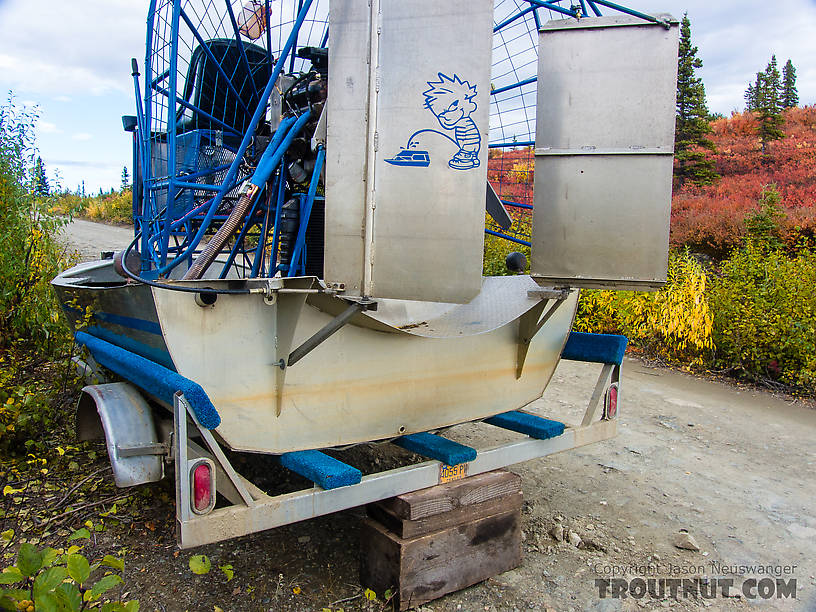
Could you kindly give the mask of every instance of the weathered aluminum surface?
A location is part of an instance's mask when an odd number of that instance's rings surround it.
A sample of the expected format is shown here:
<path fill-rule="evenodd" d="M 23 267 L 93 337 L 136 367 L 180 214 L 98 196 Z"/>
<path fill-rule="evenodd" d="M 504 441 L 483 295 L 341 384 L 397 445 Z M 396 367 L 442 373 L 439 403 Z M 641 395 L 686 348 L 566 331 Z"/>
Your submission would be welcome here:
<path fill-rule="evenodd" d="M 157 481 L 163 477 L 163 457 L 157 453 L 133 456 L 130 452 L 120 453 L 118 449 L 123 448 L 142 447 L 151 448 L 159 443 L 151 409 L 138 389 L 129 383 L 110 383 L 83 387 L 77 411 L 77 429 L 80 440 L 95 439 L 104 435 L 116 485 L 122 488 Z"/>
<path fill-rule="evenodd" d="M 263 496 L 254 506 L 235 505 L 215 510 L 206 516 L 192 517 L 177 523 L 178 542 L 181 548 L 190 548 L 285 525 L 306 519 L 358 506 L 438 484 L 440 463 L 436 461 L 429 461 L 422 464 L 399 468 L 363 477 L 362 482 L 356 485 L 329 490 L 314 488 L 274 497 Z M 536 458 L 543 457 L 614 437 L 617 433 L 617 420 L 597 422 L 587 427 L 567 428 L 562 435 L 546 440 L 527 438 L 494 447 L 479 450 L 476 459 L 468 464 L 468 475 L 474 475 Z"/>
<path fill-rule="evenodd" d="M 624 16 L 550 22 L 541 29 L 539 48 L 538 101 L 532 259 L 532 275 L 544 283 L 583 287 L 654 288 L 666 281 L 675 107 L 678 29 L 676 20 L 669 18 L 671 29 Z"/>
<path fill-rule="evenodd" d="M 541 289 L 529 276 L 483 277 L 482 291 L 472 300 L 463 305 L 401 300 L 383 300 L 376 312 L 367 313 L 369 317 L 414 335 L 430 338 L 457 338 L 489 332 L 516 320 L 541 301 L 537 296 L 530 296 L 529 292 Z"/>
<path fill-rule="evenodd" d="M 489 0 L 454 0 L 443 3 L 427 0 L 402 3 L 373 0 L 370 7 L 365 3 L 343 1 L 333 4 L 329 31 L 342 33 L 330 48 L 327 166 L 326 281 L 344 282 L 350 295 L 442 302 L 466 303 L 478 294 L 481 284 L 493 7 Z M 454 127 L 436 119 L 447 110 L 468 107 Z M 470 100 L 449 98 L 446 93 L 425 95 L 438 83 L 438 91 L 466 92 Z M 417 163 L 404 157 L 420 152 L 425 157 Z M 462 161 L 463 152 L 476 155 L 476 161 Z"/>
<path fill-rule="evenodd" d="M 170 369 L 175 367 L 169 354 L 161 330 L 149 286 L 128 281 L 115 272 L 113 259 L 80 263 L 60 274 L 51 282 L 67 320 L 74 331 L 80 328 L 90 334 L 148 359 Z M 173 277 L 181 277 L 186 271 L 186 265 L 181 265 L 173 270 Z M 208 279 L 218 275 L 218 269 L 213 266 L 204 276 Z M 236 274 L 231 270 L 230 278 Z"/>
<path fill-rule="evenodd" d="M 521 377 L 516 379 L 518 316 L 540 302 L 527 294 L 533 284 L 529 277 L 507 277 L 512 280 L 487 279 L 481 298 L 490 307 L 480 312 L 469 305 L 445 307 L 451 311 L 444 315 L 434 337 L 435 321 L 422 330 L 415 317 L 399 318 L 392 309 L 390 318 L 374 319 L 383 313 L 360 314 L 292 367 L 281 370 L 278 363 L 348 306 L 347 300 L 321 295 L 281 293 L 272 305 L 265 303 L 262 295 L 221 295 L 211 308 L 198 307 L 193 295 L 154 288 L 156 306 L 164 335 L 179 373 L 201 384 L 223 418 L 216 432 L 232 449 L 271 453 L 336 446 L 419 432 L 482 418 L 523 406 L 540 396 L 554 371 L 572 322 L 578 295 L 573 294 L 532 340 Z M 289 283 L 312 283 L 314 279 L 287 279 Z M 389 311 L 389 300 L 381 300 L 383 312 Z M 455 308 L 468 314 L 457 318 Z"/>
<path fill-rule="evenodd" d="M 356 0 L 332 0 L 329 21 L 332 40 L 329 50 L 328 98 L 326 103 L 327 123 L 327 144 L 325 162 L 325 190 L 326 196 L 324 277 L 329 283 L 344 282 L 348 295 L 359 296 L 363 293 L 364 227 L 366 192 L 366 179 L 368 130 L 367 115 L 368 111 L 369 77 L 368 65 L 370 36 L 370 12 L 369 3 Z"/>
<path fill-rule="evenodd" d="M 519 340 L 518 319 L 541 302 L 536 283 L 526 276 L 487 278 L 478 297 L 466 305 L 379 299 L 379 311 L 360 314 L 293 366 L 281 370 L 291 352 L 349 306 L 347 300 L 322 294 L 290 292 L 315 290 L 317 280 L 311 277 L 280 280 L 283 291 L 266 301 L 263 294 L 220 295 L 213 306 L 203 308 L 196 303 L 196 295 L 119 282 L 106 262 L 80 271 L 60 284 L 71 285 L 71 294 L 81 302 L 104 304 L 106 310 L 156 325 L 151 335 L 161 342 L 167 363 L 205 388 L 223 419 L 218 433 L 232 448 L 271 453 L 349 444 L 428 430 L 485 417 L 522 406 L 539 397 L 553 372 L 570 327 L 576 303 L 574 294 L 533 340 L 520 379 L 515 378 Z M 128 350 L 140 331 L 124 327 L 112 341 Z M 184 283 L 191 286 L 227 287 L 230 281 L 207 280 Z M 266 285 L 265 279 L 246 282 L 255 290 Z"/>
<path fill-rule="evenodd" d="M 129 283 L 115 272 L 112 259 L 79 264 L 57 276 L 52 283 L 68 322 L 73 330 L 84 325 L 86 316 L 90 314 L 84 331 L 169 368 L 173 366 L 162 335 L 149 287 L 139 284 Z"/>

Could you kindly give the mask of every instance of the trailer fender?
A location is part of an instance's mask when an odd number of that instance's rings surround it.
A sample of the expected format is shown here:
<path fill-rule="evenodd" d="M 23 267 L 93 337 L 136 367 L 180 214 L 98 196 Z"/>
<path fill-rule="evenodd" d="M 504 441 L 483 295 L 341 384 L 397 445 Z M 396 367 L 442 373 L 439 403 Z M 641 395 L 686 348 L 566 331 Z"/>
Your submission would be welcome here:
<path fill-rule="evenodd" d="M 78 439 L 82 440 L 105 439 L 116 486 L 127 487 L 161 480 L 164 474 L 163 456 L 167 454 L 167 447 L 159 442 L 151 408 L 137 388 L 128 383 L 112 383 L 86 386 L 82 390 L 77 409 L 76 419 Z"/>

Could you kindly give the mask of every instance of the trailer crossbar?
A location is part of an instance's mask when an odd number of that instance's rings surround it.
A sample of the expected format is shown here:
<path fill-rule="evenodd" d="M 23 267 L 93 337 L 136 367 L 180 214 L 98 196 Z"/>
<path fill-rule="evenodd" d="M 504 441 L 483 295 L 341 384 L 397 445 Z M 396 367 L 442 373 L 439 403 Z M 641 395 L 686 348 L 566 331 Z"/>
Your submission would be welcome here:
<path fill-rule="evenodd" d="M 327 490 L 317 487 L 275 496 L 262 496 L 251 506 L 239 504 L 217 509 L 205 515 L 193 515 L 177 522 L 178 545 L 184 549 L 207 544 L 266 530 L 359 506 L 439 484 L 442 462 L 434 460 L 364 476 L 358 484 Z M 562 434 L 543 440 L 528 438 L 478 450 L 476 458 L 467 464 L 467 475 L 475 475 L 612 438 L 617 434 L 617 423 L 615 419 L 599 421 L 591 425 L 565 429 Z M 176 503 L 188 503 L 183 492 Z"/>

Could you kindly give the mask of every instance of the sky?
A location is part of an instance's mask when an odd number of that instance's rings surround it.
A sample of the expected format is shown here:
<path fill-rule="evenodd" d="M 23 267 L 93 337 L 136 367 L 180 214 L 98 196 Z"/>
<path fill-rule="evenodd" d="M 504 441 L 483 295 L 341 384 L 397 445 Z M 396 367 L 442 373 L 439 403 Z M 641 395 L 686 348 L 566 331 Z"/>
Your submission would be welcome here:
<path fill-rule="evenodd" d="M 143 64 L 148 0 L 55 0 L 35 2 L 28 0 L 0 0 L 0 89 L 5 103 L 6 92 L 12 91 L 17 104 L 38 108 L 37 144 L 52 184 L 57 176 L 61 185 L 73 190 L 84 180 L 88 194 L 120 186 L 123 166 L 132 171 L 131 136 L 122 130 L 121 115 L 135 114 L 134 91 L 129 59 L 134 56 Z M 790 58 L 797 69 L 797 83 L 801 104 L 816 104 L 816 0 L 617 0 L 621 3 L 648 13 L 668 12 L 679 18 L 687 11 L 692 25 L 692 39 L 704 64 L 698 73 L 705 83 L 710 111 L 727 115 L 744 107 L 743 92 L 775 52 L 780 67 Z"/>

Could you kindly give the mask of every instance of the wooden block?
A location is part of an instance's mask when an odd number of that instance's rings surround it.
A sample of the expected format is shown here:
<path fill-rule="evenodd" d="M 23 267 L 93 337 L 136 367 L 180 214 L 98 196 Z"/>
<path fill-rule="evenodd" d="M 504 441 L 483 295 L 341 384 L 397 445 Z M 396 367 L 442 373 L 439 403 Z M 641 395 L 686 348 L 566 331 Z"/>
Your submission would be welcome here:
<path fill-rule="evenodd" d="M 448 512 L 460 507 L 478 504 L 494 499 L 509 496 L 521 490 L 521 477 L 506 470 L 495 470 L 456 481 L 405 494 L 380 502 L 379 505 L 401 519 L 416 520 Z"/>
<path fill-rule="evenodd" d="M 389 588 L 394 594 L 394 599 L 400 610 L 405 610 L 482 581 L 490 577 L 517 567 L 521 561 L 521 511 L 517 509 L 488 516 L 471 522 L 409 539 L 400 538 L 372 519 L 365 519 L 361 533 L 361 584 L 382 596 Z"/>
<path fill-rule="evenodd" d="M 396 535 L 402 538 L 411 538 L 462 524 L 502 512 L 519 509 L 523 506 L 523 495 L 521 490 L 511 494 L 478 503 L 461 506 L 450 511 L 414 520 L 402 519 L 380 503 L 368 504 L 367 509 L 369 516 L 376 520 Z"/>

